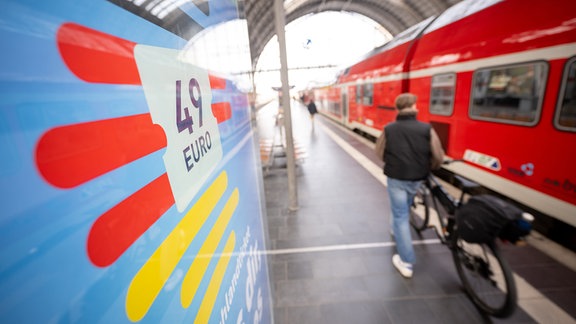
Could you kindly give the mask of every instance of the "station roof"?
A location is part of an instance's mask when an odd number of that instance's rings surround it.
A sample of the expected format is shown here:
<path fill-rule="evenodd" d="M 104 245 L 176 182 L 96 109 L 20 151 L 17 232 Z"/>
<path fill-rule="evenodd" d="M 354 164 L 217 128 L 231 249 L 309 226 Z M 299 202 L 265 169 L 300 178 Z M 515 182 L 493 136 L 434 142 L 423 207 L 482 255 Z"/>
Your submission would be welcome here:
<path fill-rule="evenodd" d="M 230 1 L 186 0 L 107 0 L 187 40 L 191 39 L 195 34 L 209 25 L 229 19 L 246 19 L 247 23 L 252 67 L 255 68 L 259 58 L 266 45 L 276 33 L 274 6 L 275 0 L 238 0 L 234 3 Z M 285 24 L 307 15 L 330 11 L 356 13 L 372 19 L 393 36 L 432 16 L 438 15 L 451 6 L 465 0 L 283 0 L 285 15 Z M 214 21 L 207 20 L 202 23 L 196 22 L 189 13 L 199 11 L 209 17 L 210 9 L 212 4 L 223 11 L 222 16 Z M 236 10 L 227 11 L 231 5 L 235 10 L 237 4 L 240 17 L 236 16 Z M 195 10 L 188 12 L 189 6 L 195 6 Z"/>
<path fill-rule="evenodd" d="M 393 35 L 400 33 L 415 24 L 431 16 L 437 15 L 462 0 L 284 0 L 284 6 L 286 14 L 285 23 L 287 24 L 305 15 L 331 11 L 353 12 L 367 17 L 375 21 Z M 247 22 L 252 63 L 254 69 L 265 46 L 276 33 L 274 9 L 274 0 L 240 0 L 239 4 Z"/>

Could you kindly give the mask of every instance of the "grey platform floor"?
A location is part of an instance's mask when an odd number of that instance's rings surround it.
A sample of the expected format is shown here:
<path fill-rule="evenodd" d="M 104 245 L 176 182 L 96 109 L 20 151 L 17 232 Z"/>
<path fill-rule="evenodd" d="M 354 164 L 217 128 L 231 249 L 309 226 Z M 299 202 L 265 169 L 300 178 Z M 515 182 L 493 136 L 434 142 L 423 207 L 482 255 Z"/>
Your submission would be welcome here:
<path fill-rule="evenodd" d="M 361 166 L 358 159 L 381 165 L 373 156 L 371 144 L 318 115 L 313 129 L 305 106 L 292 100 L 292 110 L 295 141 L 306 148 L 308 158 L 297 167 L 298 210 L 290 212 L 287 173 L 281 158 L 276 159 L 274 167 L 264 174 L 268 233 L 268 265 L 273 293 L 274 319 L 276 324 L 333 323 L 524 323 L 574 323 L 576 315 L 576 272 L 561 264 L 532 246 L 503 248 L 516 276 L 520 298 L 518 308 L 511 318 L 498 319 L 482 316 L 463 292 L 448 249 L 437 242 L 432 232 L 420 237 L 413 233 L 417 258 L 413 279 L 405 279 L 392 267 L 391 260 L 396 248 L 389 233 L 389 203 L 385 186 Z M 258 112 L 258 133 L 262 140 L 279 134 L 274 122 L 276 103 L 271 103 Z M 357 150 L 350 153 L 334 140 L 334 135 Z"/>

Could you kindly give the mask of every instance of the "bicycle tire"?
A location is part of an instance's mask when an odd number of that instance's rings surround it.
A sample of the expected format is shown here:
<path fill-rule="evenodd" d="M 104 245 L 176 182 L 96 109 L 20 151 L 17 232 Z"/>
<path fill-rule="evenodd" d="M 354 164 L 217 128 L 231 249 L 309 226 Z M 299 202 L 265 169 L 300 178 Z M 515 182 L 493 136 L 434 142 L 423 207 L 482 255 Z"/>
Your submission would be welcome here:
<path fill-rule="evenodd" d="M 502 318 L 509 317 L 514 312 L 517 302 L 517 294 L 515 282 L 512 273 L 508 264 L 501 254 L 500 250 L 495 241 L 488 244 L 474 244 L 466 242 L 460 238 L 456 230 L 453 234 L 452 241 L 452 249 L 453 258 L 457 271 L 466 293 L 475 305 L 483 312 L 491 316 Z"/>
<path fill-rule="evenodd" d="M 410 224 L 415 230 L 419 232 L 423 230 L 428 227 L 429 220 L 430 214 L 430 204 L 429 204 L 431 197 L 430 192 L 424 184 L 418 190 L 411 205 L 410 210 Z"/>

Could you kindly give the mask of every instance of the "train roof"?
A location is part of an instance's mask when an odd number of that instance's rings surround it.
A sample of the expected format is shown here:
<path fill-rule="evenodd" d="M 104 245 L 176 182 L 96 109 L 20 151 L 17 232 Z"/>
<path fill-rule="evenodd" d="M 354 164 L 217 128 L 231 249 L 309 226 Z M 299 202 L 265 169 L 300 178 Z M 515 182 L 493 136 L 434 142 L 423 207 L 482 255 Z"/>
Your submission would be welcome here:
<path fill-rule="evenodd" d="M 414 25 L 402 32 L 398 34 L 392 39 L 386 43 L 374 49 L 362 56 L 356 61 L 339 72 L 337 76 L 346 75 L 351 67 L 373 56 L 405 43 L 409 42 L 423 34 L 439 29 L 461 19 L 487 8 L 505 0 L 467 0 L 458 3 L 437 16 L 432 16 Z"/>

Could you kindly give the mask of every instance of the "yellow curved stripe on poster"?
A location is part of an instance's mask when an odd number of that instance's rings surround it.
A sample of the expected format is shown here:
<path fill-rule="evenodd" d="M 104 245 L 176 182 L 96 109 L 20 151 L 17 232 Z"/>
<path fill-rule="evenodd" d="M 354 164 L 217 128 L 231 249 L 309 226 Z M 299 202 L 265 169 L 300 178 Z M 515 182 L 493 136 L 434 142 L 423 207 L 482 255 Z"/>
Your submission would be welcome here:
<path fill-rule="evenodd" d="M 181 298 L 181 303 L 184 308 L 189 307 L 196 293 L 205 272 L 212 258 L 216 251 L 217 247 L 223 236 L 226 228 L 238 204 L 239 196 L 238 188 L 236 188 L 231 195 L 220 215 L 216 223 L 199 251 L 197 256 L 190 267 L 185 276 L 182 283 Z"/>
<path fill-rule="evenodd" d="M 194 323 L 208 323 L 209 320 L 225 274 L 233 251 L 235 246 L 235 233 L 233 230 L 228 238 L 228 239 L 224 248 L 223 255 L 217 263 L 213 276 L 210 282 L 203 300 Z"/>
<path fill-rule="evenodd" d="M 126 300 L 126 314 L 131 321 L 139 321 L 145 316 L 178 263 L 224 193 L 227 187 L 228 181 L 226 172 L 222 172 L 204 193 L 196 203 L 188 212 L 139 271 L 133 279 L 128 289 Z"/>

